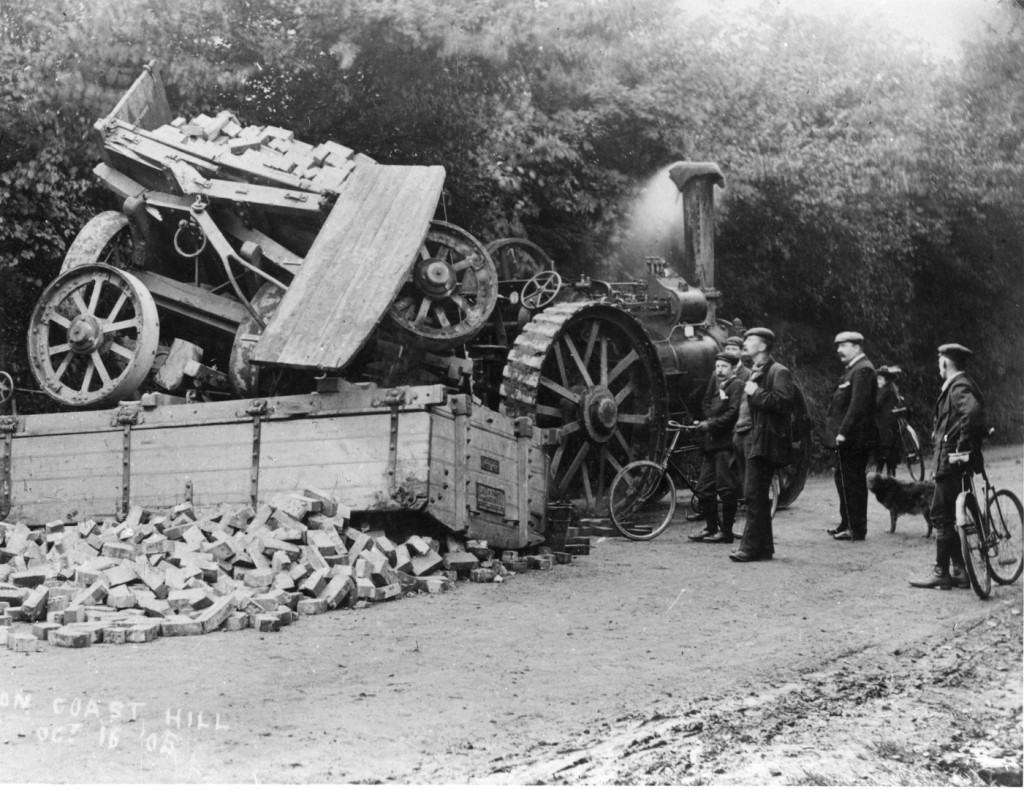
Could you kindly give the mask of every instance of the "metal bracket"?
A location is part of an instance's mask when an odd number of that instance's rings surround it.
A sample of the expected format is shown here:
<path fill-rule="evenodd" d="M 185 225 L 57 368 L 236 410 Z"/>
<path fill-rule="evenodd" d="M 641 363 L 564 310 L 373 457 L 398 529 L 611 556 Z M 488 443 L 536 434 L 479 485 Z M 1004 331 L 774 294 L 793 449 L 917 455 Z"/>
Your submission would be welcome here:
<path fill-rule="evenodd" d="M 12 507 L 12 463 L 13 435 L 18 429 L 19 421 L 17 417 L 11 416 L 0 416 L 0 435 L 2 435 L 2 451 L 0 451 L 0 518 L 6 517 Z"/>
<path fill-rule="evenodd" d="M 131 471 L 131 440 L 132 426 L 140 424 L 143 420 L 141 414 L 141 404 L 137 402 L 121 404 L 112 417 L 112 425 L 116 427 L 120 426 L 122 431 L 122 473 L 121 496 L 119 508 L 119 517 L 123 518 L 127 516 L 130 505 Z"/>
<path fill-rule="evenodd" d="M 245 410 L 246 414 L 252 417 L 253 426 L 250 477 L 250 506 L 255 510 L 258 505 L 259 481 L 259 470 L 261 450 L 261 425 L 262 417 L 269 414 L 270 410 L 266 400 L 253 400 Z"/>
<path fill-rule="evenodd" d="M 390 389 L 378 396 L 373 398 L 371 402 L 371 407 L 380 407 L 387 406 L 395 410 L 399 407 L 407 404 L 407 398 L 408 390 L 402 387 Z"/>

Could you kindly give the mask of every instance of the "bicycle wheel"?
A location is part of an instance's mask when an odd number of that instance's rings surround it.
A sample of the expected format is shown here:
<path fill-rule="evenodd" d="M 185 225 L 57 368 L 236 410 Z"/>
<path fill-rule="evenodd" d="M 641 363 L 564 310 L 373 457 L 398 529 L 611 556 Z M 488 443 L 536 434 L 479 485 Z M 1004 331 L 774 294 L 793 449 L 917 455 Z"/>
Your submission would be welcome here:
<path fill-rule="evenodd" d="M 985 529 L 974 497 L 969 495 L 966 504 L 966 511 L 968 518 L 968 523 L 958 527 L 960 536 L 965 569 L 972 587 L 979 598 L 986 599 L 991 595 L 991 581 L 987 559 L 988 552 L 985 546 Z"/>
<path fill-rule="evenodd" d="M 990 574 L 1000 584 L 1011 584 L 1019 578 L 1024 568 L 1024 552 L 1022 552 L 1024 512 L 1021 502 L 1013 492 L 1004 489 L 997 492 L 988 500 L 987 513 L 991 542 L 987 558 Z"/>
<path fill-rule="evenodd" d="M 912 479 L 916 481 L 923 481 L 925 477 L 925 462 L 921 447 L 920 440 L 916 431 L 911 425 L 905 422 L 901 422 L 900 434 L 905 463 Z"/>
<path fill-rule="evenodd" d="M 668 527 L 676 508 L 676 486 L 670 475 L 657 463 L 646 459 L 628 463 L 614 478 L 609 492 L 609 513 L 613 524 L 622 535 L 632 540 L 644 541 L 654 539 Z"/>

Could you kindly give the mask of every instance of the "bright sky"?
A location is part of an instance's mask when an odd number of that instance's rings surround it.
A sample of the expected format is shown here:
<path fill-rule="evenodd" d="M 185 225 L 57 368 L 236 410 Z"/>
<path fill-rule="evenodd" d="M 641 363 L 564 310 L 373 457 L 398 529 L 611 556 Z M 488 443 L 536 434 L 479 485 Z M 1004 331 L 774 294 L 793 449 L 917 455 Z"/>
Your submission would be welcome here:
<path fill-rule="evenodd" d="M 868 17 L 887 24 L 908 37 L 921 40 L 942 54 L 955 55 L 959 44 L 976 33 L 997 4 L 999 0 L 678 0 L 684 7 L 710 13 L 717 11 L 742 10 L 763 4 L 782 9 L 791 9 L 798 12 L 822 15 L 841 14 L 855 18 Z"/>

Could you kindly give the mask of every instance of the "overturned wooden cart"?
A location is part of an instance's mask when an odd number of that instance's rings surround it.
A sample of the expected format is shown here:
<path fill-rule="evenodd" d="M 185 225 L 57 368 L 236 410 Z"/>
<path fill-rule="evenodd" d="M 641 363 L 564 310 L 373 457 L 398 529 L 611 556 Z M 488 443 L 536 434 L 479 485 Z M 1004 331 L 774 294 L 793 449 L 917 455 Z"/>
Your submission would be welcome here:
<path fill-rule="evenodd" d="M 612 478 L 627 462 L 661 453 L 668 419 L 691 420 L 722 342 L 738 326 L 715 315 L 713 193 L 724 179 L 716 164 L 681 162 L 671 171 L 684 205 L 685 252 L 699 284 L 691 285 L 659 259 L 647 260 L 645 276 L 622 282 L 562 279 L 548 255 L 525 239 L 504 238 L 485 243 L 443 219 L 444 168 L 382 164 L 332 141 L 308 145 L 281 127 L 244 125 L 229 111 L 187 119 L 172 117 L 157 70 L 149 66 L 108 116 L 96 122 L 104 157 L 93 173 L 119 203 L 90 220 L 69 248 L 59 276 L 44 289 L 31 318 L 28 347 L 33 374 L 45 393 L 66 407 L 117 408 L 120 401 L 156 403 L 145 423 L 163 424 L 165 409 L 180 408 L 170 422 L 203 421 L 202 413 L 247 413 L 262 401 L 297 402 L 337 380 L 333 410 L 301 418 L 361 421 L 363 413 L 344 410 L 357 382 L 384 391 L 436 386 L 465 400 L 507 433 L 532 423 L 534 452 L 545 455 L 547 479 L 533 482 L 532 525 L 550 496 L 601 513 Z M 797 498 L 806 478 L 810 430 L 802 400 L 793 420 L 794 459 L 782 482 L 783 505 Z M 507 500 L 520 500 L 520 476 L 499 465 Z M 389 508 L 395 491 L 375 484 L 384 497 L 359 503 Z M 522 540 L 523 507 L 512 518 Z M 14 441 L 32 425 L 13 427 Z M 276 411 L 283 424 L 301 423 Z M 457 506 L 455 525 L 467 517 Z"/>

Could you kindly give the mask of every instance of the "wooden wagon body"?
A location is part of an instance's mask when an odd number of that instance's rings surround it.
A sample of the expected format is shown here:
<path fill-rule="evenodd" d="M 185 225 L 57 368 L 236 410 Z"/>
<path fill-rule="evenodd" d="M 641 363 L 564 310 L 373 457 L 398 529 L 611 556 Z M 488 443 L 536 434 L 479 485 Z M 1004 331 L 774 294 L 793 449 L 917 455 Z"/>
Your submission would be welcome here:
<path fill-rule="evenodd" d="M 547 497 L 546 456 L 540 442 L 544 431 L 534 431 L 529 420 L 513 420 L 438 386 L 402 387 L 349 386 L 328 378 L 317 392 L 305 395 L 187 404 L 165 404 L 153 396 L 105 410 L 0 417 L 0 519 L 36 524 L 125 514 L 130 503 L 157 510 L 190 500 L 195 507 L 254 504 L 310 487 L 326 492 L 356 513 L 415 514 L 470 538 L 484 539 L 497 548 L 517 548 L 541 541 Z"/>

